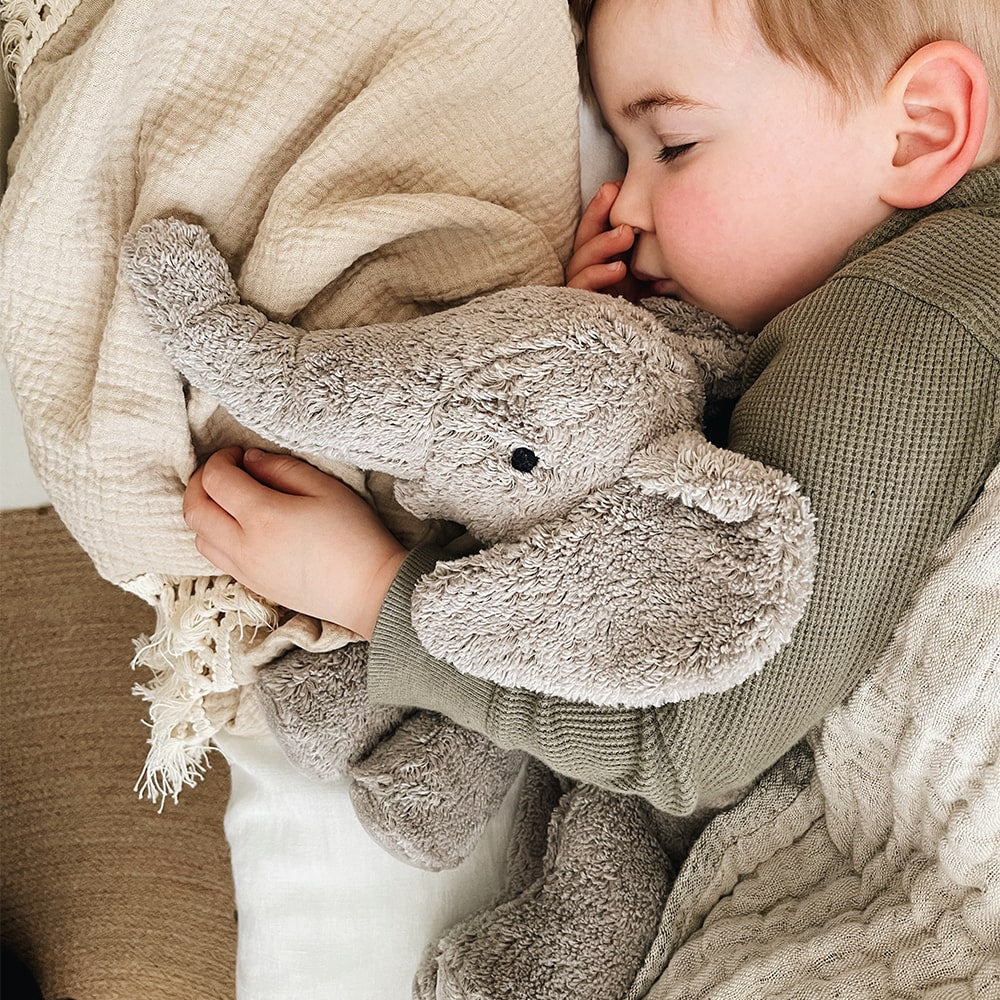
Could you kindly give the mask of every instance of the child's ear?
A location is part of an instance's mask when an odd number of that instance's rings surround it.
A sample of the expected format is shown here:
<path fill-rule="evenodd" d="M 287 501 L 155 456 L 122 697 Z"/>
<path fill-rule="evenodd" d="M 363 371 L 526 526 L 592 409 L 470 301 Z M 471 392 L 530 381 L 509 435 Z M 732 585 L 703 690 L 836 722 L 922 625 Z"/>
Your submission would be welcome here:
<path fill-rule="evenodd" d="M 966 46 L 954 41 L 936 41 L 923 46 L 902 65 L 889 82 L 884 95 L 896 124 L 895 154 L 880 197 L 895 208 L 917 208 L 930 204 L 948 191 L 974 165 L 984 138 L 989 106 L 989 80 L 982 60 Z"/>

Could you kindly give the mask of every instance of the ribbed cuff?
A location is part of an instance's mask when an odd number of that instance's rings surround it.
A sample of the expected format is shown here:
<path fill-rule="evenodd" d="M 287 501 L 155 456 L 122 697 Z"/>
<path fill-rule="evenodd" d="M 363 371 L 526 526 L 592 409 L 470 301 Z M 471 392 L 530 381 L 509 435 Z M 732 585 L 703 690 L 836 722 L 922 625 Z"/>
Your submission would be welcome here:
<path fill-rule="evenodd" d="M 368 660 L 368 692 L 372 700 L 380 703 L 418 707 L 440 712 L 462 725 L 485 732 L 487 716 L 495 685 L 462 674 L 449 664 L 436 659 L 424 649 L 413 628 L 411 610 L 413 590 L 421 577 L 432 571 L 445 556 L 442 550 L 429 546 L 418 546 L 411 553 L 400 569 L 383 603 L 370 644 Z"/>

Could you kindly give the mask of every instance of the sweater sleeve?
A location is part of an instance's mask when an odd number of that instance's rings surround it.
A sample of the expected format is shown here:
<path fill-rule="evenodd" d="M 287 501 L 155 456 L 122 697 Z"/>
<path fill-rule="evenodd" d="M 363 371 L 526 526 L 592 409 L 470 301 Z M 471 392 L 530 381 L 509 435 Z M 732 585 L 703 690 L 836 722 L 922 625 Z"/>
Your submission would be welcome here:
<path fill-rule="evenodd" d="M 781 756 L 855 686 L 883 649 L 936 549 L 972 501 L 999 457 L 1000 397 L 995 291 L 990 292 L 993 312 L 978 329 L 907 288 L 862 273 L 847 271 L 776 319 L 759 337 L 751 356 L 752 385 L 733 413 L 728 446 L 792 474 L 808 496 L 817 520 L 819 555 L 813 597 L 789 644 L 754 677 L 727 691 L 649 710 L 602 708 L 504 688 L 465 676 L 421 649 L 408 618 L 413 582 L 434 563 L 435 553 L 416 551 L 403 569 L 385 605 L 374 636 L 369 663 L 369 688 L 374 699 L 435 709 L 509 747 L 524 748 L 560 772 L 613 789 L 640 794 L 667 812 L 687 813 L 712 796 L 745 785 Z"/>

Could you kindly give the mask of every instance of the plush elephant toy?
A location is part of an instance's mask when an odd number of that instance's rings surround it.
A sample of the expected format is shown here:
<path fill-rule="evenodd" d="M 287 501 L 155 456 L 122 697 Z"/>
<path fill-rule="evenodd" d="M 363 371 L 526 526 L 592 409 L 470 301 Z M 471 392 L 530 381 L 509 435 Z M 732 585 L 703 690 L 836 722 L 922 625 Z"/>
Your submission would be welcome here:
<path fill-rule="evenodd" d="M 418 518 L 444 518 L 462 524 L 484 547 L 439 565 L 416 586 L 412 609 L 414 627 L 425 648 L 462 671 L 500 684 L 602 705 L 653 706 L 731 687 L 755 672 L 787 640 L 809 597 L 814 550 L 808 505 L 789 476 L 707 442 L 701 426 L 706 397 L 731 389 L 748 341 L 696 309 L 668 300 L 639 307 L 616 298 L 564 288 L 535 287 L 506 290 L 430 316 L 354 329 L 309 331 L 273 322 L 241 299 L 227 265 L 202 227 L 172 219 L 151 221 L 124 242 L 124 272 L 171 361 L 190 383 L 211 394 L 242 424 L 297 454 L 330 459 L 393 475 L 398 503 Z M 258 682 L 276 735 L 294 761 L 316 773 L 353 775 L 355 808 L 373 836 L 392 852 L 429 869 L 455 865 L 466 855 L 522 765 L 522 759 L 432 713 L 371 706 L 365 695 L 363 643 L 324 656 L 293 651 L 261 672 Z"/>

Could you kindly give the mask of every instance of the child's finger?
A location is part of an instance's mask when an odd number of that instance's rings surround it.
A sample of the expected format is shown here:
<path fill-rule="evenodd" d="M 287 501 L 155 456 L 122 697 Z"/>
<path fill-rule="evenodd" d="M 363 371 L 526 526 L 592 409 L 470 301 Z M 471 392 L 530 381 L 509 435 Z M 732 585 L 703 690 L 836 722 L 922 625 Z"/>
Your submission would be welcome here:
<path fill-rule="evenodd" d="M 611 230 L 604 230 L 577 250 L 571 257 L 566 267 L 567 284 L 583 270 L 597 264 L 609 263 L 631 248 L 635 240 L 634 229 L 623 225 Z"/>
<path fill-rule="evenodd" d="M 203 466 L 193 474 L 183 499 L 183 515 L 186 525 L 200 539 L 208 537 L 221 544 L 232 544 L 240 531 L 240 525 L 226 510 L 219 506 L 205 490 L 202 481 Z"/>
<path fill-rule="evenodd" d="M 608 229 L 611 209 L 620 189 L 620 182 L 605 182 L 598 190 L 582 214 L 576 232 L 573 249 L 575 253 L 597 235 Z"/>
<path fill-rule="evenodd" d="M 329 483 L 330 478 L 326 473 L 303 461 L 292 456 L 265 452 L 258 449 L 250 449 L 244 456 L 244 469 L 259 482 L 287 494 L 303 496 L 311 496 L 322 494 Z"/>
<path fill-rule="evenodd" d="M 601 291 L 614 285 L 623 279 L 626 274 L 626 266 L 622 261 L 595 264 L 580 271 L 566 282 L 568 287 L 594 291 Z"/>
<path fill-rule="evenodd" d="M 182 504 L 182 511 L 185 522 L 194 530 L 191 524 L 192 517 L 197 517 L 202 509 L 210 509 L 218 506 L 205 489 L 203 481 L 204 466 L 200 466 L 192 475 L 185 489 Z"/>
<path fill-rule="evenodd" d="M 241 526 L 253 518 L 258 519 L 269 516 L 279 501 L 282 493 L 259 481 L 242 467 L 243 449 L 228 448 L 214 453 L 199 471 L 201 487 L 211 502 Z M 200 509 L 195 515 L 207 522 L 208 514 Z M 219 522 L 214 526 L 221 530 L 223 525 Z"/>

